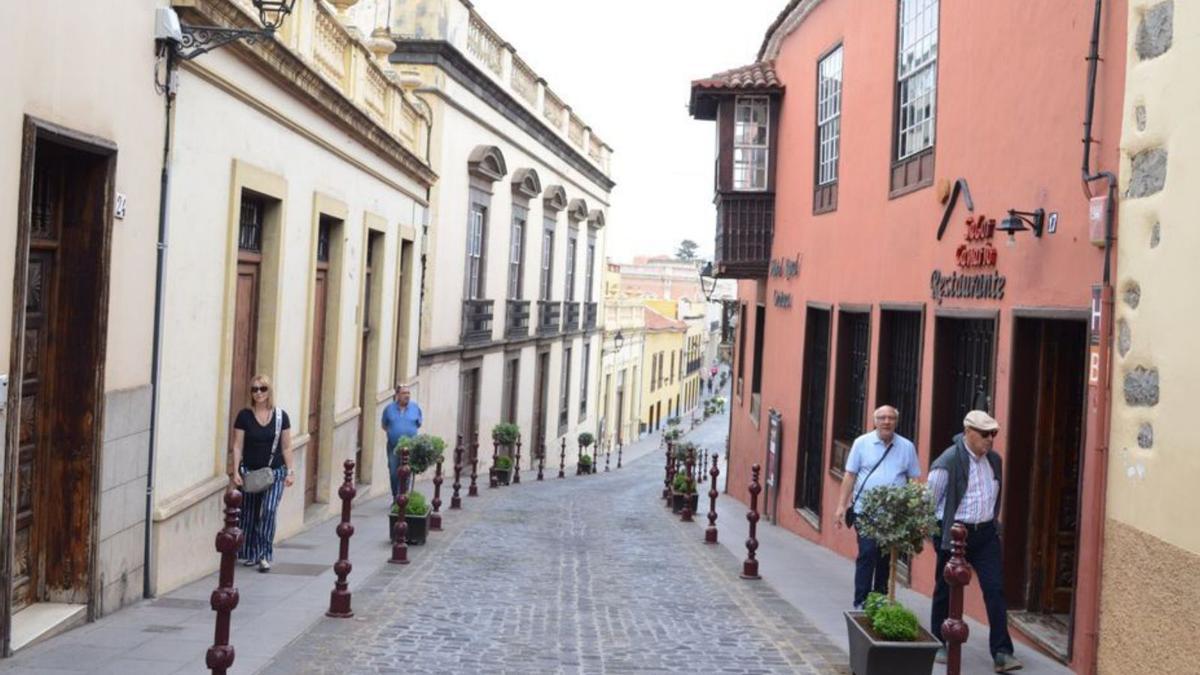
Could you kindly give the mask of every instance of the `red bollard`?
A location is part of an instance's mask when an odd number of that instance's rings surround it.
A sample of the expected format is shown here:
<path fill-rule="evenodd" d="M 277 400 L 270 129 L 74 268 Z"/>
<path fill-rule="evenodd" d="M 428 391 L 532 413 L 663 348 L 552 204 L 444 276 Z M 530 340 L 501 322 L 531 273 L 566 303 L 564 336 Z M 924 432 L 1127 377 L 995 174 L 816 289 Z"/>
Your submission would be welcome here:
<path fill-rule="evenodd" d="M 473 436 L 471 459 L 472 468 L 470 478 L 470 483 L 468 491 L 468 497 L 479 497 L 477 482 L 478 456 L 479 443 L 478 442 L 478 432 L 475 432 Z"/>
<path fill-rule="evenodd" d="M 512 484 L 520 484 L 520 465 L 522 444 L 519 438 L 516 444 L 516 452 L 513 464 L 513 471 Z"/>
<path fill-rule="evenodd" d="M 759 483 L 760 465 L 756 463 L 751 467 L 752 475 L 751 482 L 749 486 L 750 498 L 750 509 L 746 517 L 749 523 L 749 536 L 746 542 L 748 556 L 743 566 L 743 570 L 740 576 L 744 579 L 756 580 L 761 578 L 758 573 L 758 562 L 755 556 L 755 552 L 758 547 L 758 542 L 756 538 L 756 528 L 759 517 L 757 506 L 758 494 L 762 491 Z"/>
<path fill-rule="evenodd" d="M 218 587 L 210 595 L 210 605 L 217 614 L 215 628 L 214 645 L 206 651 L 206 666 L 215 673 L 222 675 L 234 664 L 235 648 L 229 644 L 231 613 L 238 605 L 239 593 L 234 584 L 234 574 L 237 552 L 243 542 L 244 533 L 237 527 L 242 501 L 242 493 L 231 487 L 226 490 L 224 497 L 225 508 L 225 527 L 217 534 L 215 546 L 221 557 Z"/>
<path fill-rule="evenodd" d="M 452 510 L 459 510 L 462 506 L 462 502 L 460 494 L 461 485 L 462 459 L 462 455 L 464 450 L 462 442 L 462 434 L 457 435 L 457 444 L 455 450 L 455 464 L 454 481 L 452 485 L 453 491 L 449 508 Z"/>
<path fill-rule="evenodd" d="M 494 448 L 491 466 L 489 472 L 489 488 L 499 488 L 499 483 L 496 474 L 496 465 L 498 457 L 498 443 L 494 440 L 493 444 Z"/>
<path fill-rule="evenodd" d="M 434 493 L 433 498 L 431 502 L 432 510 L 430 514 L 429 525 L 430 531 L 442 531 L 442 517 L 440 511 L 440 507 L 442 503 L 440 496 L 441 485 L 443 484 L 443 458 L 439 457 L 435 467 L 435 474 L 433 479 Z"/>
<path fill-rule="evenodd" d="M 565 478 L 564 467 L 565 469 L 565 454 L 566 440 L 567 439 L 563 438 L 561 443 L 560 460 L 560 467 L 557 478 L 561 479 Z"/>
<path fill-rule="evenodd" d="M 409 564 L 406 539 L 407 531 L 407 525 L 405 517 L 408 500 L 407 482 L 410 471 L 408 461 L 408 449 L 401 449 L 401 463 L 398 471 L 400 479 L 401 488 L 395 500 L 398 510 L 396 523 L 392 531 L 392 556 L 387 562 L 394 564 Z"/>
<path fill-rule="evenodd" d="M 664 486 L 662 494 L 662 497 L 670 507 L 671 482 L 673 478 L 672 471 L 673 444 L 669 440 L 666 444 L 666 451 L 664 468 L 665 472 L 665 477 L 663 482 Z"/>
<path fill-rule="evenodd" d="M 344 482 L 337 492 L 342 501 L 341 520 L 335 530 L 340 539 L 339 550 L 339 559 L 335 562 L 334 569 L 337 576 L 334 589 L 331 593 L 330 604 L 326 616 L 336 618 L 349 618 L 353 616 L 351 605 L 351 594 L 348 590 L 347 577 L 353 567 L 348 557 L 350 537 L 354 534 L 354 527 L 351 522 L 352 502 L 356 494 L 353 476 L 355 461 L 348 459 L 344 463 Z"/>
<path fill-rule="evenodd" d="M 718 453 L 713 453 L 711 467 L 708 473 L 711 478 L 711 487 L 708 493 L 710 500 L 710 509 L 707 516 L 709 524 L 705 532 L 705 544 L 714 544 L 718 543 L 718 531 L 716 525 L 717 518 L 716 505 L 716 501 L 718 496 L 717 483 L 718 477 L 720 472 L 717 466 Z"/>
<path fill-rule="evenodd" d="M 962 524 L 956 522 L 951 529 L 951 556 L 943 570 L 943 576 L 950 588 L 949 612 L 941 627 L 942 636 L 947 648 L 947 675 L 959 675 L 961 671 L 961 647 L 968 639 L 969 627 L 962 619 L 964 602 L 963 595 L 964 587 L 970 583 L 972 575 L 972 569 L 965 559 L 967 531 Z"/>
<path fill-rule="evenodd" d="M 544 441 L 540 443 L 540 450 L 538 460 L 539 460 L 538 465 L 537 481 L 544 481 L 545 453 L 545 446 Z"/>
<path fill-rule="evenodd" d="M 688 449 L 685 462 L 686 474 L 691 483 L 692 489 L 692 493 L 685 493 L 683 507 L 680 520 L 683 522 L 693 522 L 693 513 L 691 507 L 691 498 L 695 491 L 697 484 L 694 479 L 695 473 L 694 469 L 695 463 L 694 450 Z"/>

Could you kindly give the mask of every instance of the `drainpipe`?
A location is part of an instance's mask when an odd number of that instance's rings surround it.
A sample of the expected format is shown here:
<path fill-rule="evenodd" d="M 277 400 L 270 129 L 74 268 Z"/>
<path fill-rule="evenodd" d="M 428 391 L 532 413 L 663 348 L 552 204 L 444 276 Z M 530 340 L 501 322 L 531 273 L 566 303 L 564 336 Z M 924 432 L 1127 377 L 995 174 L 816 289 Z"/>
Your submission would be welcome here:
<path fill-rule="evenodd" d="M 168 45 L 166 52 L 166 80 L 162 90 L 164 97 L 164 133 L 160 182 L 154 312 L 150 381 L 151 389 L 151 407 L 150 411 L 145 512 L 143 564 L 143 598 L 155 597 L 151 582 L 151 554 L 154 477 L 157 442 L 161 373 L 161 347 L 164 309 L 165 273 L 168 238 L 168 205 L 169 201 L 172 107 L 175 95 L 174 64 L 174 49 Z"/>
<path fill-rule="evenodd" d="M 1113 273 L 1114 218 L 1118 179 L 1111 171 L 1092 172 L 1090 158 L 1097 72 L 1099 60 L 1099 42 L 1103 0 L 1095 0 L 1093 20 L 1089 44 L 1085 116 L 1084 121 L 1084 148 L 1081 168 L 1082 188 L 1088 199 L 1092 198 L 1091 184 L 1101 180 L 1106 182 L 1108 200 L 1105 215 L 1104 250 L 1101 291 L 1102 321 L 1097 349 L 1099 361 L 1099 381 L 1089 396 L 1091 422 L 1089 430 L 1096 438 L 1092 461 L 1099 462 L 1096 515 L 1092 528 L 1092 536 L 1097 545 L 1095 556 L 1095 573 L 1089 588 L 1080 590 L 1088 596 L 1096 599 L 1096 608 L 1086 620 L 1088 624 L 1083 636 L 1090 650 L 1089 661 L 1081 666 L 1086 674 L 1098 672 L 1100 592 L 1102 584 L 1108 470 L 1111 421 L 1110 407 L 1112 382 L 1111 349 L 1114 304 Z"/>

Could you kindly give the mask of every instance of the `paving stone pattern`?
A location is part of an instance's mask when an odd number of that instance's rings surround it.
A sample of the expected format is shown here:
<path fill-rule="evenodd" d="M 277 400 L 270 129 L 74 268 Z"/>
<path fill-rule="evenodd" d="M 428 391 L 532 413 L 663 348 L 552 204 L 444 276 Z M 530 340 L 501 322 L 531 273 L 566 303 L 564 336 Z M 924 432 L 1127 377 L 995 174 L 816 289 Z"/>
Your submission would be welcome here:
<path fill-rule="evenodd" d="M 617 471 L 489 490 L 452 516 L 459 522 L 452 531 L 431 534 L 429 545 L 410 548 L 411 566 L 386 566 L 355 590 L 353 620 L 322 619 L 284 650 L 263 673 L 409 672 L 414 673 L 506 672 L 510 673 L 689 672 L 720 673 L 846 673 L 845 656 L 809 620 L 763 583 L 739 580 L 740 561 L 724 547 L 703 545 L 701 524 L 681 524 L 658 499 L 662 486 L 661 453 L 651 452 Z M 723 537 L 744 537 L 746 525 L 740 514 L 723 514 Z"/>

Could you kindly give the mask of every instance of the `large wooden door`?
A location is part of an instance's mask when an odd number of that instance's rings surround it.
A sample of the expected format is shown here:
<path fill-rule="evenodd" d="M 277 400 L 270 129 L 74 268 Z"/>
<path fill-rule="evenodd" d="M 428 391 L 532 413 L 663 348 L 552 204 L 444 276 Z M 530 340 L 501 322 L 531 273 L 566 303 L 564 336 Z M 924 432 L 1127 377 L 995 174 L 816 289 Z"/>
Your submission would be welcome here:
<path fill-rule="evenodd" d="M 249 397 L 248 389 L 250 380 L 256 373 L 256 348 L 258 325 L 259 263 L 251 261 L 239 261 L 235 295 L 235 318 L 233 342 L 233 357 L 230 399 L 230 447 L 232 447 L 232 423 L 239 411 L 248 405 Z"/>
<path fill-rule="evenodd" d="M 533 419 L 534 440 L 540 445 L 546 443 L 546 414 L 548 391 L 549 351 L 538 354 L 536 366 Z"/>
<path fill-rule="evenodd" d="M 799 440 L 796 483 L 794 493 L 794 507 L 819 515 L 821 510 L 822 469 L 829 372 L 831 311 L 809 307 L 806 314 L 805 339 Z"/>
<path fill-rule="evenodd" d="M 363 477 L 363 450 L 367 435 L 367 420 L 373 418 L 375 386 L 369 380 L 369 371 L 368 367 L 373 319 L 372 309 L 372 269 L 374 253 L 377 247 L 378 235 L 371 232 L 368 241 L 364 273 L 364 296 L 362 314 L 359 381 L 360 385 L 359 398 L 361 411 L 358 420 L 357 447 L 355 460 L 357 477 L 361 481 Z"/>
<path fill-rule="evenodd" d="M 314 285 L 313 335 L 310 374 L 310 393 L 307 425 L 309 437 L 305 453 L 305 506 L 316 502 L 316 490 L 319 473 L 318 466 L 321 435 L 321 418 L 326 330 L 326 323 L 328 262 L 318 259 Z"/>

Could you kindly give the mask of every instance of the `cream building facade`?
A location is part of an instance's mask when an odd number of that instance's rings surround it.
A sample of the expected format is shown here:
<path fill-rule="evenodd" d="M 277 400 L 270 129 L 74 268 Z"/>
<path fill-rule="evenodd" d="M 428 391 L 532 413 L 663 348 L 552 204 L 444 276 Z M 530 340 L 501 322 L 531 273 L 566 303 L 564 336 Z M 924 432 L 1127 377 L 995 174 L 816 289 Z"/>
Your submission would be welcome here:
<path fill-rule="evenodd" d="M 0 2 L 0 62 L 5 63 L 0 113 L 0 202 L 8 210 L 0 225 L 0 349 L 0 425 L 4 427 L 0 576 L 0 638 L 5 655 L 37 638 L 42 627 L 59 628 L 109 613 L 142 596 L 149 437 L 152 318 L 164 107 L 151 82 L 156 63 L 153 39 L 155 10 L 165 3 L 148 0 L 122 3 Z M 80 58 L 80 44 L 105 58 Z"/>
<path fill-rule="evenodd" d="M 640 374 L 644 365 L 645 329 L 645 310 L 641 300 L 626 297 L 621 293 L 620 276 L 617 266 L 609 263 L 605 272 L 603 317 L 604 321 L 600 390 L 601 402 L 601 441 L 613 448 L 636 441 L 639 437 L 640 397 L 642 393 Z"/>
<path fill-rule="evenodd" d="M 1194 341 L 1198 303 L 1193 281 L 1195 261 L 1200 252 L 1200 234 L 1194 226 L 1194 187 L 1200 179 L 1200 127 L 1193 121 L 1200 102 L 1200 89 L 1182 84 L 1194 80 L 1195 63 L 1200 62 L 1200 6 L 1187 2 L 1129 2 L 1129 55 L 1124 117 L 1115 312 L 1116 323 L 1112 386 L 1113 395 L 1102 572 L 1101 608 L 1097 673 L 1179 673 L 1196 671 L 1195 635 L 1200 626 L 1195 609 L 1200 603 L 1200 588 L 1190 581 L 1200 574 L 1200 527 L 1196 527 L 1194 494 L 1200 478 L 1200 461 L 1193 422 L 1195 385 L 1200 376 Z"/>
<path fill-rule="evenodd" d="M 172 113 L 168 250 L 166 262 L 160 408 L 153 479 L 152 590 L 161 594 L 213 571 L 217 564 L 210 535 L 221 527 L 221 497 L 228 480 L 231 419 L 247 403 L 249 378 L 256 372 L 270 375 L 275 403 L 290 415 L 297 483 L 285 492 L 278 514 L 277 541 L 320 521 L 341 509 L 336 493 L 345 459 L 357 459 L 360 499 L 389 493 L 384 439 L 378 421 L 395 385 L 415 376 L 422 228 L 427 219 L 427 194 L 436 177 L 427 162 L 428 119 L 385 62 L 392 48 L 384 15 L 373 40 L 354 27 L 347 2 L 339 2 L 340 13 L 319 0 L 299 0 L 275 37 L 252 45 L 240 42 L 179 63 Z M 184 25 L 253 26 L 257 20 L 249 0 L 190 0 L 177 4 Z"/>
<path fill-rule="evenodd" d="M 609 148 L 464 0 L 393 1 L 391 5 L 391 25 L 398 49 L 391 57 L 392 67 L 405 78 L 421 81 L 414 93 L 428 106 L 432 120 L 431 159 L 439 178 L 430 195 L 431 212 L 420 326 L 419 378 L 415 396 L 425 411 L 426 429 L 453 444 L 460 433 L 468 445 L 476 432 L 481 446 L 490 447 L 490 428 L 503 421 L 519 424 L 523 437 L 522 469 L 533 467 L 539 442 L 555 448 L 565 438 L 573 446 L 580 431 L 598 432 L 599 404 L 597 393 L 602 349 L 599 316 L 605 221 L 614 184 L 609 175 Z"/>

